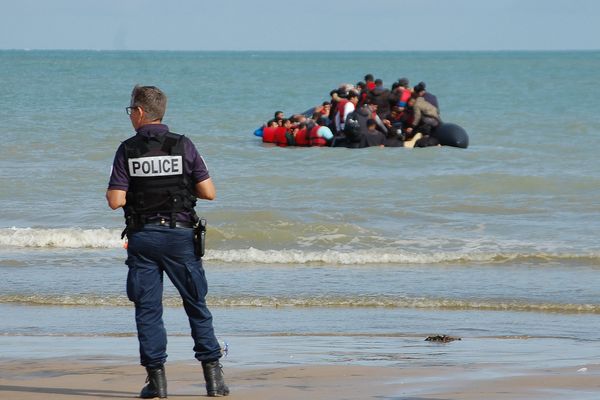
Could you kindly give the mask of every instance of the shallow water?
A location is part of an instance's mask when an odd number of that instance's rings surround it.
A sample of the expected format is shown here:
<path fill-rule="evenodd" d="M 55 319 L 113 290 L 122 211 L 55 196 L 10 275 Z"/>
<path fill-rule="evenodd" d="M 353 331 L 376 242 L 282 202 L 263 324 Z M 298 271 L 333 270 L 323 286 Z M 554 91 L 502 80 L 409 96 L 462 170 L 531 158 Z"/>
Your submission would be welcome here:
<path fill-rule="evenodd" d="M 169 94 L 169 109 L 165 121 L 173 131 L 191 136 L 206 160 L 218 190 L 218 201 L 199 204 L 197 210 L 209 220 L 208 249 L 205 261 L 217 332 L 225 336 L 255 336 L 307 343 L 321 333 L 330 343 L 356 336 L 406 341 L 439 332 L 476 339 L 513 337 L 554 338 L 564 346 L 583 341 L 597 346 L 600 309 L 599 246 L 600 165 L 596 161 L 600 117 L 595 108 L 600 79 L 600 52 L 401 53 L 279 53 L 75 52 L 0 51 L 5 94 L 0 99 L 5 125 L 0 163 L 0 272 L 0 307 L 6 322 L 0 326 L 1 340 L 46 335 L 129 337 L 136 331 L 124 288 L 126 270 L 120 235 L 123 214 L 109 210 L 103 197 L 115 148 L 132 133 L 124 110 L 134 83 L 156 84 Z M 415 83 L 423 79 L 440 100 L 443 120 L 460 124 L 470 133 L 470 148 L 388 149 L 283 149 L 263 145 L 251 133 L 278 108 L 290 115 L 321 102 L 336 84 L 355 81 L 370 71 L 387 83 L 406 75 Z M 165 292 L 170 331 L 176 338 L 188 331 L 172 286 Z M 348 351 L 358 351 L 349 338 Z"/>

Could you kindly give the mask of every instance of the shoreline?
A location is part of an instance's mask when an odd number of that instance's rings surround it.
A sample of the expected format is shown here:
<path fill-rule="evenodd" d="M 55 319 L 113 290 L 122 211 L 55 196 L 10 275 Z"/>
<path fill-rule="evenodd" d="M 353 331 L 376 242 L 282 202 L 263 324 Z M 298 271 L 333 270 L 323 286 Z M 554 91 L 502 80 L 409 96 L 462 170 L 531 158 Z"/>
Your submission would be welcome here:
<path fill-rule="evenodd" d="M 600 392 L 600 359 L 594 341 L 585 343 L 553 339 L 484 339 L 464 338 L 460 341 L 443 344 L 424 342 L 422 338 L 348 337 L 310 337 L 230 336 L 230 353 L 222 359 L 226 381 L 231 390 L 230 399 L 343 400 L 379 399 L 398 400 L 497 400 L 533 399 L 596 400 Z M 136 337 L 0 336 L 0 347 L 4 350 L 0 358 L 0 398 L 15 400 L 61 400 L 128 399 L 137 397 L 146 377 L 144 368 L 138 364 Z M 190 337 L 169 336 L 169 360 L 166 365 L 169 398 L 194 399 L 206 397 L 201 366 L 192 356 Z"/>
<path fill-rule="evenodd" d="M 452 366 L 420 367 L 341 365 L 320 365 L 310 364 L 287 366 L 242 368 L 225 366 L 225 378 L 231 390 L 230 399 L 280 399 L 295 400 L 310 398 L 314 400 L 361 399 L 368 398 L 406 400 L 450 399 L 454 400 L 497 399 L 566 399 L 591 400 L 597 398 L 600 391 L 600 363 L 580 368 L 554 368 L 520 369 L 517 364 L 466 364 Z M 14 360 L 0 359 L 0 397 L 18 400 L 49 400 L 128 399 L 137 397 L 145 379 L 145 370 L 130 360 L 104 357 L 78 359 L 40 360 Z M 206 397 L 200 363 L 176 361 L 166 364 L 169 397 L 183 400 Z"/>

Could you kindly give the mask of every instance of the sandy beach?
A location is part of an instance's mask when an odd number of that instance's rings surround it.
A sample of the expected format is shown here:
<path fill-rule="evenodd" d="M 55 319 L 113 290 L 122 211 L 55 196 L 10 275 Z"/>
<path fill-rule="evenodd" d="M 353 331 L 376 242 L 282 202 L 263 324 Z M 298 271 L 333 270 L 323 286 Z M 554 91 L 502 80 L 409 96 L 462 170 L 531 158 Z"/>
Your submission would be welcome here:
<path fill-rule="evenodd" d="M 515 366 L 499 365 L 468 365 L 448 367 L 420 368 L 378 367 L 346 365 L 296 365 L 271 368 L 226 368 L 226 378 L 232 392 L 230 399 L 315 399 L 370 399 L 421 400 L 433 399 L 462 400 L 487 399 L 596 399 L 600 394 L 600 365 L 590 365 L 577 369 L 545 369 L 520 371 Z M 58 361 L 4 360 L 0 362 L 0 399 L 53 400 L 128 399 L 137 397 L 145 378 L 144 370 L 138 365 L 107 359 L 92 358 L 83 360 L 62 359 Z M 205 396 L 200 366 L 190 362 L 174 362 L 167 365 L 169 398 L 192 399 Z"/>

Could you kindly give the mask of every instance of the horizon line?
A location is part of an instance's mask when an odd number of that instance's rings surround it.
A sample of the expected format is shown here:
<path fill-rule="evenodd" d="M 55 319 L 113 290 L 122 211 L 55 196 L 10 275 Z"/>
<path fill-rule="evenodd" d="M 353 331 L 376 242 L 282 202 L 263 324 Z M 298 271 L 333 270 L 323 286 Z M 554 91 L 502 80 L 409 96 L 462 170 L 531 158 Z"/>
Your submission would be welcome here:
<path fill-rule="evenodd" d="M 242 53 L 253 52 L 271 53 L 278 52 L 295 52 L 300 53 L 304 52 L 333 53 L 427 53 L 474 52 L 591 52 L 600 51 L 600 48 L 594 49 L 590 48 L 570 49 L 468 49 L 439 49 L 417 50 L 353 50 L 335 50 L 323 49 L 317 50 L 305 49 L 301 50 L 293 49 L 261 49 L 263 50 L 253 49 L 244 50 L 240 49 L 102 49 L 80 48 L 0 48 L 0 51 L 83 51 L 106 52 L 238 52 Z"/>

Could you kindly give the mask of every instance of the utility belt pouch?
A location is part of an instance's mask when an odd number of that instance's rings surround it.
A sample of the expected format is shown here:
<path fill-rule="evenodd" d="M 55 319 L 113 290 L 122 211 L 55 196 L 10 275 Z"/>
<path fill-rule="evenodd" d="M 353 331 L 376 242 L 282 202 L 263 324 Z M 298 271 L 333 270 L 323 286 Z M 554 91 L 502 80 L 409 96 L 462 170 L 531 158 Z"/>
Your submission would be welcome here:
<path fill-rule="evenodd" d="M 200 218 L 197 222 L 194 228 L 194 238 L 195 254 L 200 258 L 204 256 L 205 252 L 205 247 L 206 225 L 206 221 L 204 218 Z"/>
<path fill-rule="evenodd" d="M 125 217 L 126 222 L 126 226 L 121 235 L 121 239 L 123 239 L 132 231 L 136 229 L 136 222 L 137 218 L 129 212 Z"/>

